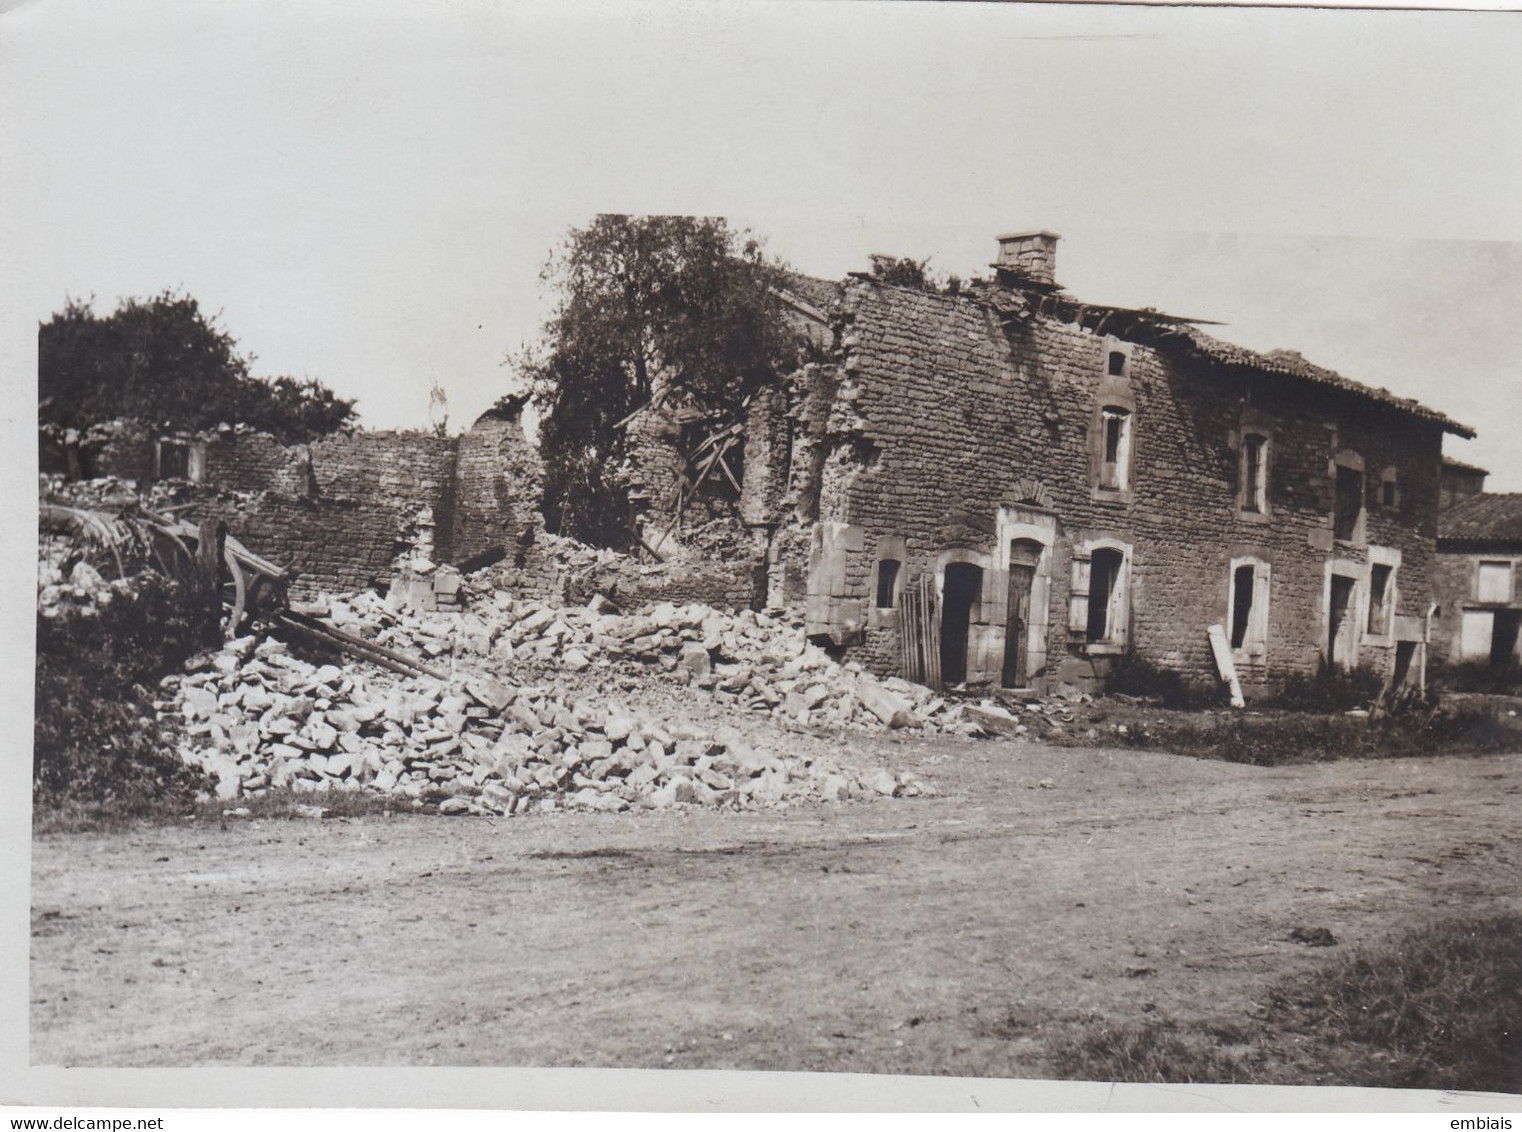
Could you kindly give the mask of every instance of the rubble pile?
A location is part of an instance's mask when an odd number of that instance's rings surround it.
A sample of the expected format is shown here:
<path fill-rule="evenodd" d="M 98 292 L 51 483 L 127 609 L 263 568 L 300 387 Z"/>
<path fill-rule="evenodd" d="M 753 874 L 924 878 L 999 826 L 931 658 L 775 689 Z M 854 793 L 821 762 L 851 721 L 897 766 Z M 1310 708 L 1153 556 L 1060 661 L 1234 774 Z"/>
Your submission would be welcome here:
<path fill-rule="evenodd" d="M 402 652 L 433 658 L 453 658 L 458 664 L 502 673 L 512 671 L 584 673 L 618 664 L 666 672 L 743 710 L 770 715 L 791 724 L 835 729 L 926 728 L 953 733 L 977 734 L 977 725 L 963 718 L 963 707 L 934 695 L 928 688 L 895 678 L 880 680 L 855 663 L 839 665 L 820 647 L 806 642 L 799 624 L 750 609 L 731 614 L 702 605 L 661 603 L 631 615 L 618 613 L 596 595 L 587 606 L 562 607 L 498 590 L 481 591 L 466 584 L 460 592 L 470 601 L 465 612 L 455 615 L 398 609 L 370 591 L 344 598 L 328 597 L 306 610 L 327 618 L 333 625 Z"/>
<path fill-rule="evenodd" d="M 118 596 L 130 590 L 130 583 L 124 581 L 108 582 L 94 566 L 82 558 L 70 541 L 58 538 L 40 540 L 38 570 L 38 614 L 51 619 L 67 612 L 81 616 L 91 616 Z"/>
<path fill-rule="evenodd" d="M 704 735 L 692 728 L 639 718 L 601 696 L 577 698 L 563 687 L 515 687 L 479 671 L 450 678 L 397 677 L 359 666 L 316 665 L 298 658 L 279 640 L 249 637 L 232 640 L 220 651 L 193 663 L 192 671 L 165 677 L 156 707 L 162 714 L 179 713 L 185 718 L 182 757 L 215 777 L 219 796 L 229 799 L 274 788 L 317 790 L 358 786 L 458 814 L 514 814 L 561 809 L 613 811 L 704 805 L 746 809 L 784 806 L 793 802 L 933 793 L 932 789 L 905 773 L 848 770 L 826 759 L 759 751 L 734 734 Z"/>

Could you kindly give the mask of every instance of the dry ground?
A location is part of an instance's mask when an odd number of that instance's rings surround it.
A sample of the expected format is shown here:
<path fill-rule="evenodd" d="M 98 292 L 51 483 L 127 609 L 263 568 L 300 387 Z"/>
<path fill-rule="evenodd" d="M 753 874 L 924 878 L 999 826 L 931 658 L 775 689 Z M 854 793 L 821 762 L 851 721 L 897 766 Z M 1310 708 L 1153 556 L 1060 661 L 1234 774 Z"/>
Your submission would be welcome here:
<path fill-rule="evenodd" d="M 541 1065 L 828 1070 L 1050 1077 L 1047 1042 L 1095 1023 L 1167 1018 L 1231 1042 L 1252 1029 L 1269 985 L 1353 947 L 1454 912 L 1522 909 L 1522 755 L 1335 763 L 1265 769 L 1154 753 L 872 738 L 844 756 L 918 771 L 943 789 L 941 797 L 761 813 L 561 814 L 492 821 L 415 816 L 311 822 L 269 820 L 38 837 L 33 846 L 32 1061 L 65 1065 Z M 1288 939 L 1294 927 L 1327 927 L 1341 947 L 1312 949 Z M 1286 1079 L 1318 1084 L 1304 1069 L 1285 1068 Z"/>

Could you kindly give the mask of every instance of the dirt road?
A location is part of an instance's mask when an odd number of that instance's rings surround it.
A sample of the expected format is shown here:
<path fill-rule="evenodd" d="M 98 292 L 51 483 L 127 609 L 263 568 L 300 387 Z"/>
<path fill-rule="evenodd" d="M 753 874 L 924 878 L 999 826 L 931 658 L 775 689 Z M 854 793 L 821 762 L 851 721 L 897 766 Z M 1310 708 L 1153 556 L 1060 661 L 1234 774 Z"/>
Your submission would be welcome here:
<path fill-rule="evenodd" d="M 40 838 L 33 847 L 32 1061 L 60 1065 L 542 1065 L 831 1070 L 1042 1077 L 1051 1074 L 1043 1049 L 1053 1035 L 1094 1021 L 1169 1017 L 1226 1034 L 1251 1024 L 1259 995 L 1285 973 L 1311 969 L 1339 951 L 1290 942 L 1294 927 L 1326 927 L 1347 947 L 1456 911 L 1522 907 L 1522 755 L 1328 764 L 1264 769 L 1152 753 L 876 739 L 852 756 L 914 770 L 942 787 L 942 797 L 761 813 L 557 814 L 499 821 L 408 816 L 319 822 L 259 821 Z"/>

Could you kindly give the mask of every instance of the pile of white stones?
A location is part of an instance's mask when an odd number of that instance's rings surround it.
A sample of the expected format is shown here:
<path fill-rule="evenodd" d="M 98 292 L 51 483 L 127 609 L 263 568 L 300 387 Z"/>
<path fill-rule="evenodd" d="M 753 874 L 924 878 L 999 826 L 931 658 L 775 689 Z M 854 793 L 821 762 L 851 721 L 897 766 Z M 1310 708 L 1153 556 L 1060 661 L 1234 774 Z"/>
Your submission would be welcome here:
<path fill-rule="evenodd" d="M 924 728 L 960 734 L 978 734 L 977 724 L 963 718 L 961 706 L 934 695 L 928 688 L 895 678 L 880 680 L 855 663 L 838 664 L 820 648 L 806 642 L 800 625 L 762 612 L 727 613 L 702 605 L 659 604 L 631 615 L 620 614 L 598 597 L 584 606 L 562 607 L 498 590 L 461 613 L 419 613 L 396 608 L 374 593 L 325 598 L 309 609 L 340 628 L 402 652 L 434 660 L 486 666 L 495 672 L 578 673 L 615 666 L 647 668 L 671 674 L 746 711 L 771 715 L 793 724 L 837 729 Z"/>
<path fill-rule="evenodd" d="M 911 775 L 883 770 L 851 771 L 825 758 L 758 750 L 735 734 L 711 735 L 634 716 L 617 706 L 575 697 L 563 687 L 515 687 L 481 671 L 458 673 L 447 682 L 428 677 L 396 677 L 365 665 L 315 665 L 294 655 L 278 640 L 244 637 L 163 681 L 159 712 L 184 717 L 183 758 L 214 776 L 219 797 L 231 799 L 282 787 L 316 791 L 356 786 L 452 814 L 502 814 L 569 809 L 612 811 L 703 805 L 747 809 L 810 801 L 934 793 Z"/>

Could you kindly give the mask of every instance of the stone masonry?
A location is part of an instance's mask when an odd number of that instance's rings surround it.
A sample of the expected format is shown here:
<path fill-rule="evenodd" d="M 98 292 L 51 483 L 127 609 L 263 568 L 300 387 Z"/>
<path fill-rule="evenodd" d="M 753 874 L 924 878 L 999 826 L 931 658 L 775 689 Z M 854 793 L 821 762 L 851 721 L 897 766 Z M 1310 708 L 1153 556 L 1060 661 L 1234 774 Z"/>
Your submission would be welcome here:
<path fill-rule="evenodd" d="M 899 606 L 906 582 L 929 575 L 957 639 L 942 643 L 947 665 L 963 664 L 969 685 L 1073 683 L 1096 687 L 1127 654 L 1199 682 L 1215 679 L 1206 627 L 1223 625 L 1244 683 L 1259 693 L 1290 674 L 1312 674 L 1324 659 L 1405 673 L 1419 645 L 1432 592 L 1442 435 L 1470 431 L 1435 412 L 1313 366 L 1291 353 L 1254 354 L 1205 335 L 1184 319 L 1078 304 L 1050 282 L 1054 235 L 1006 238 L 996 279 L 950 295 L 852 278 L 836 311 L 836 362 L 798 375 L 790 389 L 788 465 L 747 468 L 747 521 L 770 525 L 773 601 L 807 604 L 809 631 L 888 673 L 900 671 Z M 770 475 L 787 489 L 751 484 L 752 475 Z M 1012 619 L 1011 594 L 1029 605 Z"/>

